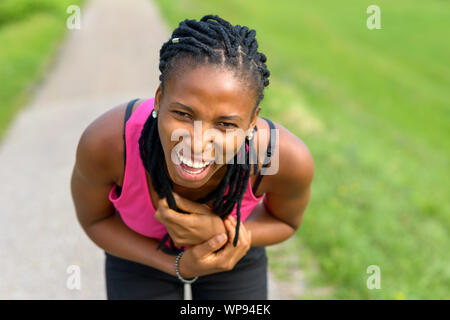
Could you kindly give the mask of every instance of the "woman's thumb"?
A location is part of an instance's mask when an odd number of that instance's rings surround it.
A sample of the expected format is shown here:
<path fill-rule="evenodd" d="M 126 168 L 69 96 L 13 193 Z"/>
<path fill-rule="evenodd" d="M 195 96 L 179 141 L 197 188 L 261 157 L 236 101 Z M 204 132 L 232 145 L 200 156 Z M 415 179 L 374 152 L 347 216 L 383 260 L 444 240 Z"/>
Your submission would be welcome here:
<path fill-rule="evenodd" d="M 196 250 L 198 255 L 201 256 L 205 256 L 221 248 L 226 241 L 227 239 L 226 235 L 224 233 L 217 235 L 201 244 L 197 246 L 196 246 L 195 250 Z"/>
<path fill-rule="evenodd" d="M 207 242 L 208 246 L 207 247 L 208 253 L 213 252 L 221 248 L 226 241 L 227 239 L 226 234 L 222 233 L 212 238 Z"/>
<path fill-rule="evenodd" d="M 208 241 L 209 250 L 212 251 L 216 251 L 214 250 L 220 249 L 225 242 L 227 238 L 226 234 L 224 233 L 222 233 L 212 238 Z"/>

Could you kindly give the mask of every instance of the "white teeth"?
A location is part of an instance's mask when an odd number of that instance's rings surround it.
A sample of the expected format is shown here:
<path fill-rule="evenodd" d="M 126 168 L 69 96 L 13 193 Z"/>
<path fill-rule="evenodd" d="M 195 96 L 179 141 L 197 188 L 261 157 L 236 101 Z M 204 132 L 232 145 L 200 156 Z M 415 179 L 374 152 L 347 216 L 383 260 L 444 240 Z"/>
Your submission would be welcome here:
<path fill-rule="evenodd" d="M 204 171 L 204 169 L 202 169 L 199 171 L 194 171 L 196 172 L 188 170 L 184 168 L 182 168 L 183 170 L 191 174 L 198 174 Z"/>
<path fill-rule="evenodd" d="M 189 159 L 185 158 L 177 152 L 177 155 L 181 162 L 182 162 L 188 166 L 194 168 L 204 168 L 210 164 L 211 162 L 200 163 L 194 162 L 194 163 Z"/>

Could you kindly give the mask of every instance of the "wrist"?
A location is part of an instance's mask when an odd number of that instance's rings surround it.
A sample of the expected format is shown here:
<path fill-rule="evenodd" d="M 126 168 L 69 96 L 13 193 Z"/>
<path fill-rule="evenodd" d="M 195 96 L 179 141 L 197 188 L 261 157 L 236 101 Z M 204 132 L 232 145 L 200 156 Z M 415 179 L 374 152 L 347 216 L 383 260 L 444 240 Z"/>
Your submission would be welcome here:
<path fill-rule="evenodd" d="M 195 281 L 197 277 L 189 270 L 188 265 L 188 264 L 184 263 L 187 261 L 184 259 L 182 259 L 184 255 L 185 252 L 182 252 L 175 260 L 175 271 L 176 275 L 180 280 L 184 282 Z"/>
<path fill-rule="evenodd" d="M 178 262 L 178 270 L 180 275 L 184 278 L 191 278 L 194 276 L 190 274 L 189 269 L 188 271 L 184 262 L 185 262 L 182 255 Z"/>

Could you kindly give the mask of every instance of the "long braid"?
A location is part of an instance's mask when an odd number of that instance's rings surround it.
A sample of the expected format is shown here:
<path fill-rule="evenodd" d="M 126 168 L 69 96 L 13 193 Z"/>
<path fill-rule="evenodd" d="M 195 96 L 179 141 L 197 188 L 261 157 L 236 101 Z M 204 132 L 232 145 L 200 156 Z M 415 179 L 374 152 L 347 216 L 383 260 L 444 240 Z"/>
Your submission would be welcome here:
<path fill-rule="evenodd" d="M 170 75 L 176 72 L 181 61 L 188 61 L 194 64 L 215 64 L 233 68 L 249 78 L 256 94 L 256 101 L 253 112 L 264 97 L 263 92 L 264 87 L 268 86 L 270 73 L 266 66 L 266 56 L 262 53 L 257 52 L 258 47 L 255 30 L 250 30 L 247 26 L 233 25 L 216 15 L 206 15 L 198 21 L 186 19 L 174 30 L 170 39 L 161 46 L 160 53 L 160 59 L 159 68 L 161 72 L 160 78 L 162 91 L 164 95 L 164 85 Z M 249 143 L 247 139 L 233 158 L 226 165 L 227 171 L 218 186 L 206 196 L 195 201 L 202 203 L 206 203 L 213 200 L 213 212 L 224 218 L 232 212 L 233 208 L 237 205 L 237 217 L 236 234 L 232 245 L 237 246 L 240 224 L 240 210 L 242 200 L 247 188 L 251 169 L 249 151 L 250 151 Z M 158 121 L 149 115 L 144 125 L 139 141 L 140 153 L 143 164 L 150 176 L 152 185 L 160 198 L 167 198 L 168 206 L 175 211 L 187 213 L 177 207 L 173 194 L 173 184 L 166 172 L 164 165 L 165 161 L 164 154 L 158 132 Z M 171 250 L 162 249 L 167 253 L 176 254 L 185 249 L 176 249 L 171 237 L 167 233 L 159 244 L 158 249 L 170 238 Z M 171 41 L 176 37 L 179 41 Z"/>

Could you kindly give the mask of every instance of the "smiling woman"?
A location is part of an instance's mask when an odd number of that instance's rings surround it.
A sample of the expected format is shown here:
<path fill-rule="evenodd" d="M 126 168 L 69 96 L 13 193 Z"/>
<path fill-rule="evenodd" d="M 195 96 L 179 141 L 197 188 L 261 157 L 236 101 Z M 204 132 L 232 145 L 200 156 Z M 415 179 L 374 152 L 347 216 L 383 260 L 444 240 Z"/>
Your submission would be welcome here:
<path fill-rule="evenodd" d="M 281 242 L 290 237 L 299 226 L 309 200 L 314 168 L 311 155 L 301 140 L 279 125 L 258 116 L 264 88 L 269 84 L 265 55 L 259 52 L 254 30 L 238 25 L 234 26 L 217 16 L 208 15 L 199 20 L 183 20 L 160 50 L 160 84 L 154 97 L 115 108 L 99 118 L 82 134 L 77 151 L 77 159 L 72 178 L 72 193 L 79 221 L 90 238 L 105 251 L 108 299 L 182 299 L 184 282 L 192 283 L 193 299 L 267 299 L 267 260 L 265 246 Z M 115 129 L 125 113 L 123 133 Z"/>

